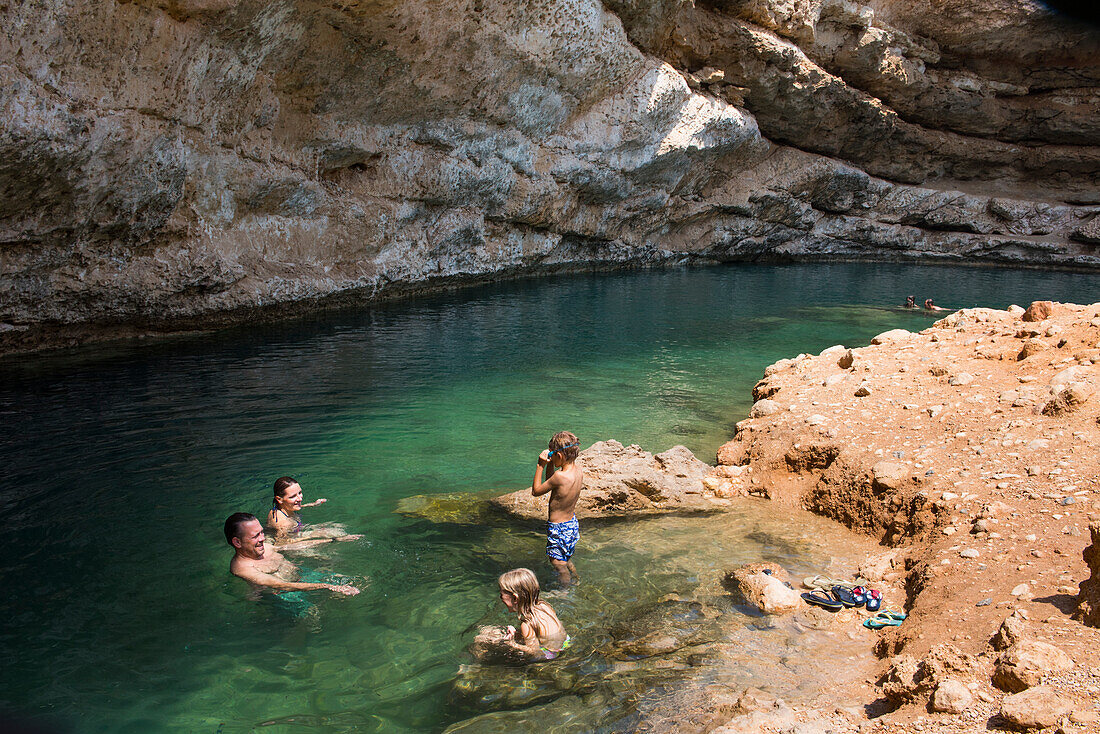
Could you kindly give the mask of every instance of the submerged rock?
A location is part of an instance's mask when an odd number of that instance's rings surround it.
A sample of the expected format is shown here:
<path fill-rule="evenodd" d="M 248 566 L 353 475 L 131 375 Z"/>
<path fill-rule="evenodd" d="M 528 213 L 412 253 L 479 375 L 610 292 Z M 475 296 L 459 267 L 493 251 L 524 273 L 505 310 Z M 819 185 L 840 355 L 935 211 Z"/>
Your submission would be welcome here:
<path fill-rule="evenodd" d="M 722 637 L 721 616 L 697 601 L 670 599 L 646 606 L 627 614 L 625 619 L 611 624 L 594 641 L 581 632 L 577 633 L 570 648 L 553 660 L 506 664 L 481 662 L 461 666 L 450 692 L 450 705 L 469 712 L 484 712 L 523 708 L 551 702 L 566 696 L 599 695 L 600 691 L 629 685 L 641 691 L 660 683 L 666 684 L 690 674 L 691 662 L 707 654 L 706 647 Z M 499 632 L 483 632 L 479 636 L 490 642 Z"/>

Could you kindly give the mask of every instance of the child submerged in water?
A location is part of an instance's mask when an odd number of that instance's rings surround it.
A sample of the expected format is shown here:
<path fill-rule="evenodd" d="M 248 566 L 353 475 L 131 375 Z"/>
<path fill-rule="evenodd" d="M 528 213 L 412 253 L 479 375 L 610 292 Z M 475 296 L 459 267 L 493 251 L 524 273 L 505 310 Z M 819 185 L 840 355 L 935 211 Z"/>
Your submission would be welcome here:
<path fill-rule="evenodd" d="M 527 568 L 518 568 L 506 572 L 499 577 L 500 598 L 507 608 L 518 615 L 520 623 L 519 630 L 509 626 L 512 637 L 504 643 L 521 652 L 528 658 L 550 660 L 569 647 L 571 641 L 553 608 L 547 603 L 539 600 L 540 588 L 536 575 Z"/>

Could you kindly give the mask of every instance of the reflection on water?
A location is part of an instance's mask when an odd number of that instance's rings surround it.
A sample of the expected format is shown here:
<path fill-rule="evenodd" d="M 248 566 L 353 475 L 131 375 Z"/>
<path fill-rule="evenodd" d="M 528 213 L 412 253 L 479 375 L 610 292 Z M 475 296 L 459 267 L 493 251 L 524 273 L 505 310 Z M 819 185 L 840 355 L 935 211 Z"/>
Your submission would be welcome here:
<path fill-rule="evenodd" d="M 894 309 L 909 292 L 951 306 L 1024 304 L 1035 298 L 1100 301 L 1094 276 L 1022 271 L 855 265 L 720 268 L 527 281 L 275 324 L 147 343 L 134 341 L 0 361 L 0 463 L 5 473 L 0 495 L 6 542 L 0 569 L 8 593 L 0 601 L 0 707 L 73 724 L 79 732 L 152 732 L 337 731 L 433 732 L 474 716 L 468 727 L 522 719 L 527 713 L 474 703 L 455 692 L 474 621 L 505 622 L 495 605 L 495 576 L 519 564 L 546 571 L 538 529 L 467 516 L 461 499 L 524 486 L 550 433 L 568 427 L 587 444 L 608 437 L 658 452 L 681 442 L 708 461 L 748 410 L 752 385 L 772 360 L 841 343 L 858 346 L 889 327 L 924 328 L 933 317 Z M 713 584 L 728 565 L 764 558 L 813 571 L 832 553 L 824 526 L 765 516 L 727 519 L 725 529 L 701 518 L 585 527 L 577 560 L 586 576 L 581 588 L 554 602 L 583 642 L 574 662 L 555 668 L 577 678 L 529 713 L 553 723 L 581 711 L 594 726 L 627 727 L 654 715 L 652 701 L 681 695 L 683 675 L 734 685 L 749 677 L 797 687 L 805 647 L 817 633 L 792 632 L 746 614 Z M 309 522 L 339 522 L 367 537 L 298 558 L 305 568 L 371 579 L 357 598 L 308 594 L 309 613 L 299 616 L 276 601 L 249 602 L 240 582 L 229 577 L 221 523 L 230 512 L 266 510 L 274 477 L 297 476 L 309 498 L 330 498 L 306 516 Z M 406 497 L 453 494 L 453 518 L 439 524 L 395 511 Z M 671 652 L 642 656 L 637 647 L 684 619 Z M 741 650 L 751 653 L 732 666 L 708 662 Z M 700 652 L 693 635 L 721 640 Z M 517 685 L 533 673 L 509 674 Z"/>

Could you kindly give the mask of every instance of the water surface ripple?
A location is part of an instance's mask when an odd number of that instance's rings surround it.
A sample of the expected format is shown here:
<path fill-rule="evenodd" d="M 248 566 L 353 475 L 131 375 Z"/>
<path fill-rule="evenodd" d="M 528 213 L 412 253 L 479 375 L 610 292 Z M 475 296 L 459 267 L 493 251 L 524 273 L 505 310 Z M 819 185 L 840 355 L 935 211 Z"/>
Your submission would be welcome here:
<path fill-rule="evenodd" d="M 659 451 L 681 442 L 707 461 L 748 410 L 751 387 L 766 365 L 779 358 L 840 343 L 858 346 L 889 327 L 924 328 L 932 317 L 893 309 L 909 293 L 950 306 L 1025 304 L 1035 298 L 1085 302 L 1100 300 L 1095 276 L 1068 273 L 886 265 L 801 265 L 716 268 L 566 277 L 511 283 L 282 323 L 149 342 L 128 342 L 0 360 L 0 464 L 5 468 L 0 500 L 7 541 L 0 568 L 8 592 L 1 603 L 0 708 L 92 732 L 273 731 L 436 731 L 485 710 L 456 701 L 453 686 L 473 621 L 506 621 L 495 605 L 494 578 L 505 568 L 528 563 L 547 579 L 538 529 L 497 522 L 438 523 L 394 512 L 403 497 L 459 492 L 478 494 L 521 487 L 550 432 L 568 426 L 587 443 L 607 437 Z M 590 528 L 579 549 L 585 585 L 557 603 L 589 651 L 577 658 L 609 680 L 629 675 L 607 646 L 614 630 L 651 623 L 667 594 L 692 594 L 714 581 L 729 563 L 765 556 L 778 541 L 783 563 L 807 571 L 835 556 L 827 529 L 807 534 L 797 523 L 753 533 L 768 517 L 727 517 L 722 533 L 707 533 L 705 521 Z M 299 559 L 304 567 L 345 574 L 366 584 L 365 594 L 350 600 L 318 595 L 296 606 L 283 600 L 247 601 L 240 583 L 229 577 L 220 521 L 233 510 L 265 511 L 275 476 L 298 476 L 309 498 L 329 497 L 328 505 L 305 512 L 307 521 L 338 521 L 367 537 Z M 597 686 L 537 705 L 567 712 L 575 699 L 600 727 L 627 727 L 639 708 Z M 724 608 L 751 628 L 751 618 L 716 591 L 712 608 Z M 483 732 L 515 713 L 502 710 L 473 721 Z M 767 639 L 724 630 L 726 645 Z"/>

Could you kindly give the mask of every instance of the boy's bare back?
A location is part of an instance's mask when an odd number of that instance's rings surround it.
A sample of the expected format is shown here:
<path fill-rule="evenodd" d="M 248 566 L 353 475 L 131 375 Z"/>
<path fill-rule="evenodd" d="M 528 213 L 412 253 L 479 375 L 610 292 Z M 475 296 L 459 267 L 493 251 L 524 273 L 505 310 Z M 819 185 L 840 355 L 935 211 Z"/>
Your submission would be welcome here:
<path fill-rule="evenodd" d="M 575 508 L 583 486 L 583 470 L 574 462 L 554 471 L 549 480 L 552 484 L 549 501 L 548 521 L 553 523 L 564 522 L 572 518 L 575 513 Z"/>

